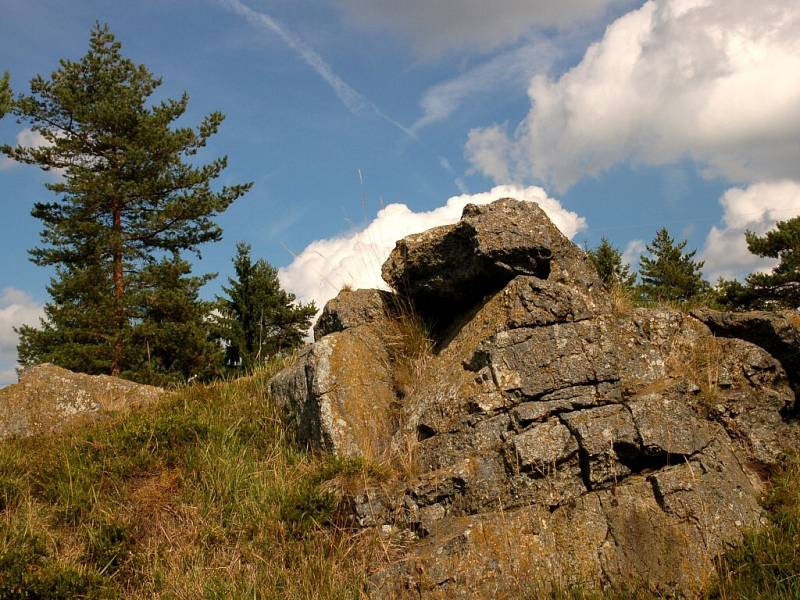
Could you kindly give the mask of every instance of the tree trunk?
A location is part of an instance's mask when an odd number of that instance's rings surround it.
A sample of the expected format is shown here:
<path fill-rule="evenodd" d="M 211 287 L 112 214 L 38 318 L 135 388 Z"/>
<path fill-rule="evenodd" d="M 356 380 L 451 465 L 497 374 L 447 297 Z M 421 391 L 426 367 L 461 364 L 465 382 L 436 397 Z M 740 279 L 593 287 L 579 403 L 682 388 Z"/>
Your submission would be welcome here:
<path fill-rule="evenodd" d="M 113 207 L 113 277 L 115 301 L 116 332 L 112 352 L 111 375 L 116 377 L 120 374 L 124 348 L 123 334 L 125 322 L 124 303 L 123 263 L 122 240 L 122 226 L 121 209 L 118 204 Z"/>

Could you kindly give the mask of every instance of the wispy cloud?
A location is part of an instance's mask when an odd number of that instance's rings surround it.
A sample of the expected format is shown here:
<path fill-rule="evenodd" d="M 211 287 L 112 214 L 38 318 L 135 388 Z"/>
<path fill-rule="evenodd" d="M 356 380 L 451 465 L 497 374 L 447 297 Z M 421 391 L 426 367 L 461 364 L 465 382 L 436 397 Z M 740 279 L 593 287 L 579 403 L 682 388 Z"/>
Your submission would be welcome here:
<path fill-rule="evenodd" d="M 530 78 L 549 69 L 560 54 L 555 45 L 547 41 L 535 41 L 510 51 L 501 54 L 455 77 L 432 86 L 423 95 L 420 103 L 424 113 L 411 128 L 415 133 L 427 126 L 445 119 L 453 113 L 472 95 L 507 90 L 511 87 L 525 88 Z"/>
<path fill-rule="evenodd" d="M 303 40 L 270 15 L 254 10 L 238 0 L 218 0 L 221 4 L 241 16 L 254 25 L 266 29 L 276 35 L 328 84 L 345 107 L 352 113 L 356 115 L 375 115 L 393 125 L 407 135 L 416 140 L 415 134 L 397 121 L 386 115 L 372 102 L 366 98 L 341 78 L 321 56 Z"/>

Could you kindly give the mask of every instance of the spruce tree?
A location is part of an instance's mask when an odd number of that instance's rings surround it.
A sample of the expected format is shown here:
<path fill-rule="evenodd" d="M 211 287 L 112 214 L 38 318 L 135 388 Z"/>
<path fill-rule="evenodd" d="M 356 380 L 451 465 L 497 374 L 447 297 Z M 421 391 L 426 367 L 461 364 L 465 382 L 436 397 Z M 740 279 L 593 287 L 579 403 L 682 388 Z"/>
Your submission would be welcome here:
<path fill-rule="evenodd" d="M 593 250 L 588 250 L 587 253 L 598 272 L 602 281 L 609 286 L 618 286 L 628 288 L 632 287 L 635 281 L 635 274 L 631 273 L 630 267 L 623 262 L 622 255 L 619 250 L 610 243 L 607 238 L 603 237 L 599 245 Z"/>
<path fill-rule="evenodd" d="M 779 264 L 769 273 L 753 273 L 746 278 L 746 286 L 749 291 L 750 304 L 765 307 L 800 308 L 800 215 L 789 220 L 778 222 L 774 229 L 761 236 L 749 231 L 746 234 L 748 249 L 758 256 L 779 259 Z"/>
<path fill-rule="evenodd" d="M 701 270 L 704 262 L 693 260 L 697 251 L 685 252 L 686 240 L 676 244 L 665 227 L 657 232 L 653 241 L 645 247 L 648 253 L 641 256 L 639 274 L 642 282 L 640 288 L 643 296 L 648 300 L 682 302 L 692 299 L 709 290 L 709 285 L 702 277 Z"/>
<path fill-rule="evenodd" d="M 183 381 L 192 378 L 207 380 L 220 373 L 223 361 L 223 348 L 213 337 L 211 318 L 215 303 L 199 299 L 199 289 L 216 275 L 190 276 L 191 268 L 188 262 L 175 255 L 145 267 L 142 273 L 140 293 L 135 302 L 137 313 L 136 324 L 132 332 L 132 347 L 138 349 L 138 356 L 131 353 L 128 370 L 124 375 L 132 379 L 161 385 L 165 383 Z"/>
<path fill-rule="evenodd" d="M 252 262 L 250 246 L 239 242 L 234 260 L 235 278 L 229 278 L 229 287 L 222 287 L 227 297 L 218 299 L 221 317 L 219 321 L 221 338 L 226 342 L 226 361 L 228 366 L 249 370 L 272 356 L 295 348 L 301 344 L 316 312 L 316 305 L 298 303 L 295 296 L 281 288 L 276 269 L 263 259 Z"/>
<path fill-rule="evenodd" d="M 30 95 L 19 95 L 11 101 L 10 112 L 44 138 L 48 144 L 39 147 L 3 146 L 2 151 L 13 160 L 59 171 L 61 179 L 45 186 L 58 197 L 52 202 L 36 202 L 32 214 L 43 222 L 42 244 L 30 252 L 35 264 L 56 267 L 56 274 L 48 289 L 51 296 L 41 328 L 21 327 L 20 355 L 23 363 L 49 361 L 82 371 L 118 374 L 129 367 L 128 357 L 137 351 L 129 348 L 137 308 L 136 300 L 148 282 L 148 267 L 163 256 L 186 251 L 199 253 L 199 245 L 221 239 L 221 230 L 213 219 L 247 191 L 251 184 L 225 186 L 215 192 L 210 185 L 226 169 L 226 156 L 198 166 L 195 156 L 219 129 L 224 116 L 217 111 L 205 117 L 197 128 L 171 126 L 186 112 L 188 96 L 156 102 L 151 98 L 161 83 L 147 68 L 121 56 L 121 47 L 106 25 L 97 24 L 91 31 L 89 51 L 78 61 L 63 60 L 48 80 L 38 75 L 30 83 Z"/>

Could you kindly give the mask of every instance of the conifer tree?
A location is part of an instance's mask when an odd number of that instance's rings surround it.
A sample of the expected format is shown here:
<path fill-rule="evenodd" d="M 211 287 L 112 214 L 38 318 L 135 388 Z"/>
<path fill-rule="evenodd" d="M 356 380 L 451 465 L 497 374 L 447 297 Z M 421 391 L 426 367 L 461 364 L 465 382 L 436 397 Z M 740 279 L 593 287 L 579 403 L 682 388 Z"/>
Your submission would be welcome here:
<path fill-rule="evenodd" d="M 613 286 L 619 286 L 627 288 L 632 287 L 635 281 L 635 274 L 631 273 L 630 267 L 623 262 L 622 255 L 619 250 L 612 245 L 607 238 L 603 237 L 598 247 L 593 250 L 588 250 L 588 254 L 599 274 L 601 279 L 606 285 Z"/>
<path fill-rule="evenodd" d="M 63 60 L 48 80 L 38 75 L 30 83 L 30 95 L 19 95 L 11 101 L 10 112 L 42 136 L 46 144 L 38 147 L 2 146 L 2 152 L 17 162 L 35 165 L 45 170 L 59 169 L 61 178 L 45 186 L 58 197 L 52 202 L 36 202 L 32 214 L 43 222 L 42 244 L 30 252 L 35 264 L 56 267 L 56 274 L 48 288 L 52 301 L 45 307 L 46 319 L 39 329 L 21 327 L 20 355 L 24 364 L 48 360 L 76 370 L 117 374 L 128 368 L 128 347 L 137 310 L 136 299 L 147 283 L 147 268 L 162 256 L 186 251 L 199 252 L 199 245 L 221 239 L 221 230 L 213 219 L 247 191 L 251 184 L 225 186 L 215 192 L 210 185 L 226 169 L 226 156 L 198 166 L 195 157 L 219 128 L 224 116 L 217 111 L 205 117 L 197 128 L 171 126 L 187 109 L 188 95 L 156 102 L 151 98 L 161 83 L 147 68 L 121 56 L 121 47 L 107 26 L 98 24 L 91 30 L 89 51 L 79 61 Z"/>
<path fill-rule="evenodd" d="M 702 277 L 701 270 L 704 263 L 700 261 L 693 261 L 696 251 L 685 252 L 686 240 L 676 244 L 665 227 L 657 232 L 653 241 L 645 247 L 648 253 L 641 256 L 639 273 L 641 280 L 640 290 L 645 298 L 657 301 L 687 301 L 709 290 L 709 285 Z"/>
<path fill-rule="evenodd" d="M 191 378 L 207 380 L 220 373 L 223 362 L 223 348 L 213 337 L 211 318 L 215 303 L 199 299 L 199 289 L 216 275 L 190 276 L 191 268 L 188 262 L 175 255 L 145 267 L 142 273 L 140 293 L 135 303 L 138 314 L 131 338 L 133 347 L 138 350 L 138 355 L 131 353 L 128 370 L 125 375 L 132 379 L 161 385 L 174 381 L 185 381 Z"/>
<path fill-rule="evenodd" d="M 229 278 L 229 287 L 222 287 L 227 297 L 219 298 L 220 320 L 220 334 L 226 344 L 226 362 L 229 366 L 248 370 L 272 356 L 294 348 L 302 344 L 303 337 L 309 328 L 317 309 L 313 303 L 305 304 L 297 302 L 295 296 L 281 288 L 277 275 L 277 270 L 263 259 L 252 262 L 250 245 L 239 242 L 234 260 L 235 278 Z"/>
<path fill-rule="evenodd" d="M 10 110 L 11 106 L 12 96 L 9 81 L 9 75 L 6 71 L 0 79 L 0 119 Z"/>
<path fill-rule="evenodd" d="M 778 222 L 774 229 L 761 236 L 749 231 L 746 234 L 748 249 L 758 256 L 779 259 L 779 264 L 769 273 L 753 273 L 746 278 L 746 286 L 749 292 L 750 304 L 765 307 L 800 308 L 800 215 L 789 220 Z"/>

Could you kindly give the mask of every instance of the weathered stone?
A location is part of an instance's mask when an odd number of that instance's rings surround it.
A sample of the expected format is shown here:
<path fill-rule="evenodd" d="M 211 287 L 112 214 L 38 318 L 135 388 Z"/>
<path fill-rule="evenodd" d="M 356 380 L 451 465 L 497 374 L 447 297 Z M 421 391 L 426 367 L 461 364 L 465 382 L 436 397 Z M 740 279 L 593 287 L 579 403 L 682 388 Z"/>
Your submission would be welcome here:
<path fill-rule="evenodd" d="M 781 363 L 796 393 L 800 397 L 800 315 L 799 311 L 754 311 L 741 313 L 716 311 L 709 309 L 698 309 L 691 312 L 691 315 L 704 323 L 718 336 L 738 338 L 760 346 Z"/>
<path fill-rule="evenodd" d="M 603 324 L 595 321 L 583 321 L 574 323 L 557 324 L 549 327 L 515 329 L 501 332 L 482 343 L 470 363 L 470 368 L 475 370 L 488 366 L 498 387 L 505 392 L 518 392 L 522 398 L 535 398 L 564 388 L 617 380 L 617 370 L 612 346 L 603 330 Z"/>
<path fill-rule="evenodd" d="M 15 436 L 22 437 L 59 430 L 75 422 L 94 419 L 122 410 L 151 403 L 163 393 L 163 389 L 104 375 L 93 376 L 69 371 L 50 364 L 43 364 L 23 370 L 19 383 L 0 389 L 0 439 Z"/>
<path fill-rule="evenodd" d="M 660 394 L 649 394 L 628 403 L 642 446 L 645 455 L 689 456 L 703 449 L 710 441 L 713 435 L 709 424 L 696 417 L 688 407 L 684 399 L 671 397 Z"/>
<path fill-rule="evenodd" d="M 545 473 L 548 468 L 566 460 L 577 453 L 578 445 L 575 439 L 567 428 L 556 418 L 552 418 L 544 423 L 535 425 L 522 433 L 514 436 L 511 441 L 515 456 L 522 468 Z"/>
<path fill-rule="evenodd" d="M 325 336 L 298 356 L 295 362 L 276 375 L 270 382 L 270 395 L 294 417 L 298 440 L 302 443 L 344 456 L 363 456 L 378 458 L 388 449 L 390 436 L 389 420 L 395 396 L 389 355 L 377 325 L 361 325 Z"/>
<path fill-rule="evenodd" d="M 640 455 L 641 442 L 629 409 L 621 405 L 609 405 L 564 414 L 559 416 L 576 438 L 581 450 L 587 461 L 585 477 L 588 485 L 593 487 L 608 482 L 617 482 L 632 472 L 626 460 Z"/>
<path fill-rule="evenodd" d="M 382 268 L 383 279 L 396 291 L 413 299 L 416 306 L 424 312 L 441 314 L 443 307 L 451 315 L 455 307 L 467 307 L 476 303 L 484 296 L 504 287 L 515 275 L 533 275 L 541 279 L 578 282 L 588 287 L 599 286 L 599 278 L 588 257 L 561 234 L 536 204 L 507 198 L 485 206 L 467 205 L 458 224 L 439 227 L 401 239 Z"/>
<path fill-rule="evenodd" d="M 314 327 L 314 337 L 316 341 L 324 336 L 334 332 L 365 324 L 385 321 L 392 304 L 392 294 L 383 290 L 371 289 L 362 289 L 356 290 L 344 289 L 334 298 L 327 302 Z"/>
<path fill-rule="evenodd" d="M 401 240 L 383 270 L 386 279 L 437 323 L 434 353 L 401 365 L 410 382 L 407 391 L 392 398 L 397 352 L 384 333 L 392 329 L 391 315 L 363 310 L 341 332 L 327 334 L 298 360 L 300 366 L 273 379 L 274 391 L 283 397 L 320 445 L 346 455 L 366 439 L 379 441 L 409 474 L 381 491 L 370 490 L 353 501 L 354 522 L 403 539 L 402 559 L 378 571 L 372 579 L 374 597 L 547 597 L 547 584 L 576 584 L 588 589 L 639 583 L 660 596 L 695 597 L 714 575 L 715 557 L 763 517 L 757 499 L 764 488 L 759 475 L 780 462 L 784 452 L 800 441 L 797 424 L 788 419 L 793 395 L 782 365 L 764 349 L 739 339 L 718 339 L 703 322 L 673 309 L 614 309 L 583 254 L 556 231 L 536 205 L 506 200 L 484 207 L 468 207 L 461 222 Z M 359 331 L 368 331 L 369 343 L 357 343 Z M 327 426 L 324 415 L 339 415 Z"/>

